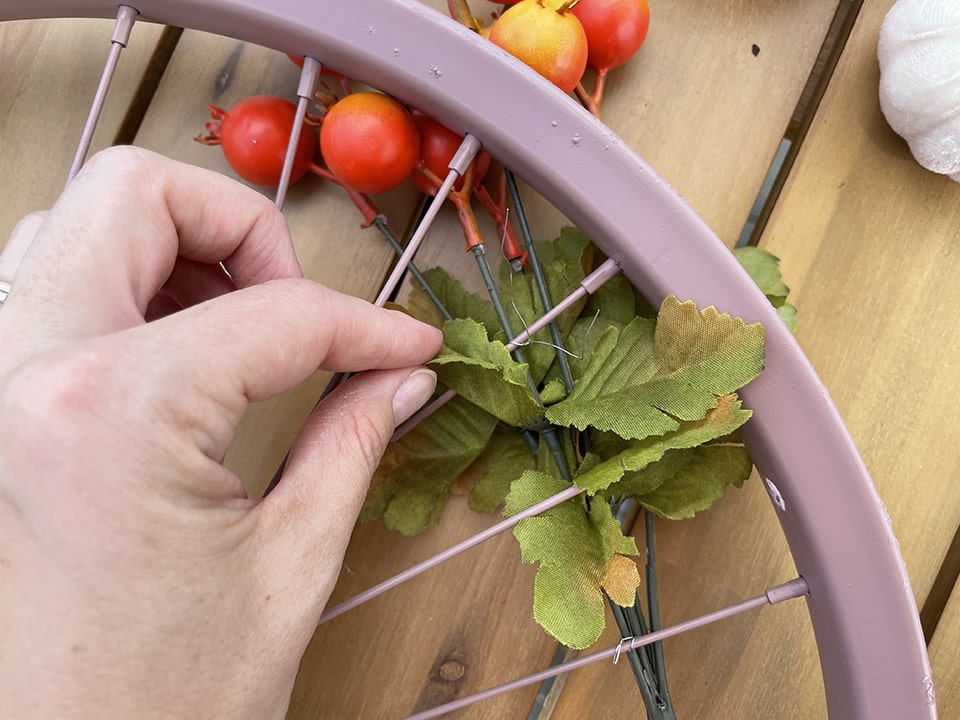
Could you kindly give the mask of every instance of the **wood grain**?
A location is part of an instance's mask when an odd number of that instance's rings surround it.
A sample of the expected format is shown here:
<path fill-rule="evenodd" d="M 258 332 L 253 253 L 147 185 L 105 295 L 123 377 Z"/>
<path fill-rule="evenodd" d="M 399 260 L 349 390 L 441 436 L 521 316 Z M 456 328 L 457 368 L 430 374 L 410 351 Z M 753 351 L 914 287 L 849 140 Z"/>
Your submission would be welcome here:
<path fill-rule="evenodd" d="M 5 170 L 0 179 L 0 248 L 16 224 L 28 212 L 49 209 L 61 191 L 109 51 L 113 20 L 53 20 L 0 23 L 0 147 L 0 163 Z M 91 148 L 94 152 L 110 144 L 131 100 L 161 30 L 158 26 L 140 23 L 134 26 L 129 46 L 124 51 Z"/>
<path fill-rule="evenodd" d="M 955 384 L 960 364 L 954 307 L 960 293 L 953 279 L 960 266 L 960 185 L 921 169 L 910 156 L 906 146 L 886 125 L 877 102 L 876 36 L 889 2 L 866 2 L 853 35 L 762 244 L 782 258 L 782 269 L 793 287 L 803 315 L 798 338 L 827 385 L 861 451 L 892 516 L 917 596 L 924 599 L 960 520 L 960 489 L 953 480 L 960 466 L 950 430 L 960 421 L 960 410 L 946 389 Z"/>
<path fill-rule="evenodd" d="M 875 53 L 878 29 L 891 2 L 865 2 L 859 19 L 762 242 L 783 259 L 782 269 L 795 291 L 802 318 L 798 337 L 836 402 L 890 512 L 919 604 L 925 600 L 960 521 L 960 490 L 955 481 L 960 465 L 954 438 L 960 412 L 952 397 L 960 367 L 954 308 L 960 297 L 955 280 L 960 264 L 960 185 L 925 171 L 913 161 L 905 144 L 887 126 L 877 104 L 878 71 Z M 934 679 L 952 686 L 957 682 L 943 654 Z M 955 609 L 938 632 L 951 633 Z"/>

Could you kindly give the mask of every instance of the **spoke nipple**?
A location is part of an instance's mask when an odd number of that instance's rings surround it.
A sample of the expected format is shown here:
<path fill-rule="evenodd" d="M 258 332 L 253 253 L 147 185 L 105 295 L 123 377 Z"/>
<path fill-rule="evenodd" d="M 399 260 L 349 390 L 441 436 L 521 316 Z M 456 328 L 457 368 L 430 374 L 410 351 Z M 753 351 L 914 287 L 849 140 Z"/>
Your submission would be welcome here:
<path fill-rule="evenodd" d="M 473 135 L 467 132 L 463 141 L 449 164 L 449 169 L 454 171 L 459 175 L 463 175 L 479 150 L 481 146 L 480 141 Z"/>
<path fill-rule="evenodd" d="M 809 595 L 810 591 L 806 581 L 801 576 L 788 582 L 769 589 L 765 594 L 768 602 L 772 605 L 791 599 L 803 596 Z"/>

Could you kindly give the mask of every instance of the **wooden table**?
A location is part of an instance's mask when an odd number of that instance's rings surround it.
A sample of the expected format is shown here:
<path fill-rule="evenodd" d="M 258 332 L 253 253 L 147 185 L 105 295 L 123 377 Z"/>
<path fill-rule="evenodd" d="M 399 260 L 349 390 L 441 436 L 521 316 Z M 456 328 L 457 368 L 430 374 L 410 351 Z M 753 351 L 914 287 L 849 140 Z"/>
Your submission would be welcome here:
<path fill-rule="evenodd" d="M 960 561 L 960 456 L 955 438 L 960 421 L 960 343 L 954 309 L 960 301 L 960 187 L 919 168 L 879 114 L 875 50 L 879 25 L 893 0 L 725 3 L 653 2 L 652 32 L 638 59 L 612 75 L 604 107 L 605 120 L 662 173 L 730 246 L 739 238 L 786 136 L 790 149 L 770 195 L 753 211 L 754 239 L 778 255 L 800 311 L 798 338 L 829 388 L 888 506 L 928 632 L 942 718 L 960 717 L 960 589 L 953 590 Z M 531 566 L 520 566 L 513 538 L 504 537 L 320 629 L 304 659 L 289 718 L 395 718 L 547 666 L 557 647 L 530 620 Z M 3 162 L 0 238 L 28 211 L 48 207 L 58 193 L 106 51 L 107 23 L 56 20 L 0 27 L 0 151 Z M 208 101 L 227 107 L 248 94 L 293 94 L 297 70 L 279 53 L 197 33 L 137 26 L 94 145 L 101 148 L 119 138 L 230 174 L 219 152 L 190 141 L 201 130 Z M 666 643 L 672 692 L 682 718 L 813 718 L 825 716 L 816 652 L 802 603 L 737 619 Z M 794 573 L 770 505 L 756 478 L 696 520 L 660 525 L 662 603 L 667 624 L 748 596 Z M 287 207 L 301 259 L 308 276 L 369 298 L 393 258 L 372 232 L 358 235 L 358 220 L 335 189 L 308 180 L 294 189 Z M 341 599 L 491 523 L 491 518 L 470 513 L 462 496 L 448 502 L 441 525 L 410 541 L 390 536 L 378 522 L 357 527 L 334 600 Z M 288 395 L 253 409 L 227 459 L 252 493 L 261 492 L 325 380 L 320 376 Z M 571 675 L 553 718 L 643 717 L 628 669 L 606 665 Z M 462 718 L 526 718 L 536 687 L 458 714 Z M 401 191 L 384 201 L 383 209 L 394 218 L 405 218 L 412 196 Z M 462 253 L 426 246 L 422 260 L 463 264 Z M 556 213 L 538 207 L 532 213 L 540 228 L 561 222 Z M 456 232 L 446 216 L 439 236 Z M 614 645 L 617 635 L 609 628 L 602 642 Z"/>

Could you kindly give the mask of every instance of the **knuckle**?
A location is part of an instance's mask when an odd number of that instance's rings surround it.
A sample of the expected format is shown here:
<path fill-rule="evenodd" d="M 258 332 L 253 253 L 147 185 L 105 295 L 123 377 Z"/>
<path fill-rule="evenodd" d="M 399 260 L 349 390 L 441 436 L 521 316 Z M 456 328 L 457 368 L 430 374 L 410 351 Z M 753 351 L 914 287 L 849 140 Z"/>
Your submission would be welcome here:
<path fill-rule="evenodd" d="M 86 161 L 83 170 L 85 174 L 95 173 L 99 174 L 105 172 L 110 174 L 121 173 L 125 176 L 156 173 L 157 156 L 153 153 L 142 148 L 131 146 L 112 146 L 99 151 Z"/>
<path fill-rule="evenodd" d="M 95 427 L 108 411 L 109 396 L 106 390 L 115 376 L 115 368 L 106 355 L 92 348 L 86 348 L 41 358 L 17 370 L 5 385 L 2 402 L 6 409 L 3 414 L 3 434 L 15 440 L 14 444 L 25 458 L 46 458 L 51 462 L 50 448 L 58 448 L 57 455 L 67 463 L 72 450 L 82 447 L 89 429 Z"/>

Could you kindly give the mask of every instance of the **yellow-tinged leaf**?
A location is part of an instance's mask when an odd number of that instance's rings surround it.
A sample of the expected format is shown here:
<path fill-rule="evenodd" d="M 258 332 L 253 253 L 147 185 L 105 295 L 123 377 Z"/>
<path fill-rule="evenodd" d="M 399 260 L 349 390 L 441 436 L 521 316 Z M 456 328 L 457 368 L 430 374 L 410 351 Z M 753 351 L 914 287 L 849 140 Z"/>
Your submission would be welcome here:
<path fill-rule="evenodd" d="M 622 328 L 609 325 L 600 336 L 570 396 L 546 409 L 547 418 L 555 424 L 613 432 L 627 440 L 640 440 L 653 436 L 662 436 L 678 429 L 682 422 L 701 420 L 716 406 L 717 396 L 733 392 L 757 376 L 763 367 L 763 330 L 759 324 L 747 325 L 743 321 L 709 308 L 701 313 L 692 302 L 682 303 L 671 295 L 664 300 L 657 321 L 637 317 Z"/>
<path fill-rule="evenodd" d="M 596 499 L 588 508 L 584 498 L 577 496 L 535 517 L 520 521 L 513 532 L 520 544 L 522 562 L 539 564 L 534 590 L 534 617 L 545 630 L 568 647 L 583 649 L 598 640 L 605 624 L 604 587 L 621 598 L 634 595 L 640 580 L 635 564 L 625 556 L 638 554 L 634 538 L 624 536 L 608 504 Z M 563 480 L 537 471 L 528 471 L 514 482 L 507 500 L 505 514 L 515 513 L 569 487 Z M 633 574 L 629 572 L 628 565 L 633 565 Z"/>
<path fill-rule="evenodd" d="M 602 587 L 613 602 L 622 607 L 633 607 L 636 597 L 636 590 L 640 583 L 640 576 L 635 560 L 621 555 L 614 555 L 611 559 L 606 575 L 602 582 Z"/>

